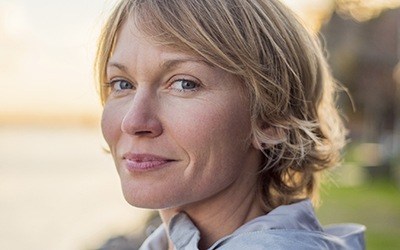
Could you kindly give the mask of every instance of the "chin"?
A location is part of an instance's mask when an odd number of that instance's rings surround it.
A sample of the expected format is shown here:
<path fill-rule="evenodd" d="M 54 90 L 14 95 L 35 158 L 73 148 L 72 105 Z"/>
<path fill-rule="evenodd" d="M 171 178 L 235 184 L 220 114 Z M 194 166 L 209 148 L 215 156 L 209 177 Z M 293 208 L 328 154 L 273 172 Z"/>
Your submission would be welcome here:
<path fill-rule="evenodd" d="M 173 197 L 173 195 L 163 193 L 159 191 L 153 192 L 150 190 L 146 190 L 143 188 L 139 190 L 134 190 L 130 188 L 123 187 L 123 194 L 126 201 L 131 205 L 135 207 L 149 209 L 165 209 L 180 206 L 177 201 L 177 197 Z"/>
<path fill-rule="evenodd" d="M 175 208 L 179 207 L 180 206 L 172 202 L 165 202 L 161 200 L 156 201 L 152 200 L 151 201 L 147 200 L 142 200 L 127 198 L 124 199 L 132 206 L 138 208 L 148 209 L 157 210 L 161 210 Z"/>

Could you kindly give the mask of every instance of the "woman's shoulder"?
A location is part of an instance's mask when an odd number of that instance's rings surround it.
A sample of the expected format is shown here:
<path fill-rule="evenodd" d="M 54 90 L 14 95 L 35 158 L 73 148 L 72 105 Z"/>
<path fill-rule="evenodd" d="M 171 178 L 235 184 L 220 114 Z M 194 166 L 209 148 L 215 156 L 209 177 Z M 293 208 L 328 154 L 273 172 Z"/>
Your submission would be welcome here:
<path fill-rule="evenodd" d="M 260 249 L 278 249 L 276 250 L 285 249 L 313 250 L 330 249 L 328 250 L 337 249 L 352 249 L 357 250 L 365 249 L 363 234 L 352 235 L 352 237 L 346 237 L 344 238 L 322 232 L 309 231 L 293 229 L 268 229 L 257 231 L 249 232 L 233 235 L 222 240 L 209 249 L 211 250 L 216 249 L 228 249 L 232 250 L 247 249 L 252 249 L 256 250 Z"/>
<path fill-rule="evenodd" d="M 248 222 L 238 229 L 232 234 L 215 243 L 211 249 L 358 249 L 364 249 L 364 236 L 365 226 L 354 224 L 339 224 L 325 228 L 321 226 L 315 215 L 311 202 L 308 200 L 304 200 L 297 203 L 278 207 L 265 215 Z"/>
<path fill-rule="evenodd" d="M 300 232 L 296 230 L 279 230 L 266 230 L 251 232 L 244 233 L 230 237 L 221 242 L 210 249 L 229 249 L 233 250 L 246 249 L 252 249 L 256 250 L 260 249 L 283 249 L 312 249 L 336 249 L 327 246 L 325 247 L 322 246 L 326 244 L 322 238 L 308 232 Z"/>

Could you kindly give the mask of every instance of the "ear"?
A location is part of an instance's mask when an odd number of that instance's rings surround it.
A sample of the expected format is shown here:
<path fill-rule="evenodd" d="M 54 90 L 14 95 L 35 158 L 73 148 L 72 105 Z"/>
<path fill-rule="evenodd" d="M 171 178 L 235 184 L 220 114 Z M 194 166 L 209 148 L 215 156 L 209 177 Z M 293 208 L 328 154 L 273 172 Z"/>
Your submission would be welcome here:
<path fill-rule="evenodd" d="M 283 130 L 280 128 L 274 127 L 270 125 L 266 125 L 259 126 L 261 127 L 255 130 L 257 131 L 253 131 L 253 138 L 252 143 L 253 147 L 259 150 L 264 150 L 285 140 L 285 136 Z"/>

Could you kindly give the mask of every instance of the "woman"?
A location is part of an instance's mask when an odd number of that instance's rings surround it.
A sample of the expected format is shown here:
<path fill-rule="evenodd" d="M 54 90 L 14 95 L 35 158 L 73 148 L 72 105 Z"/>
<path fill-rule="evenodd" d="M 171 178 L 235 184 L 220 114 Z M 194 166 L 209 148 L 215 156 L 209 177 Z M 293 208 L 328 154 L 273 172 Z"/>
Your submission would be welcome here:
<path fill-rule="evenodd" d="M 318 176 L 322 170 L 329 168 L 337 163 L 344 139 L 342 124 L 334 105 L 335 86 L 318 43 L 299 23 L 291 12 L 276 0 L 121 0 L 117 4 L 104 28 L 100 38 L 96 63 L 96 71 L 104 107 L 102 130 L 115 162 L 125 198 L 133 206 L 158 209 L 164 223 L 143 244 L 141 249 L 363 249 L 363 227 L 354 225 L 323 230 L 314 215 L 310 199 L 315 200 L 318 186 Z"/>

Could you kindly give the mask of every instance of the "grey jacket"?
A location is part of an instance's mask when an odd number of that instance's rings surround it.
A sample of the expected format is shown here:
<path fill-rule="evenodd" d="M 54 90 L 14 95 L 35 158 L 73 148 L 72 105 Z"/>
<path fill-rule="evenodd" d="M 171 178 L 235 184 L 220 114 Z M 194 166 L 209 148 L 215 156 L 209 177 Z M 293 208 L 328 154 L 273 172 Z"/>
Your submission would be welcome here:
<path fill-rule="evenodd" d="M 302 250 L 343 249 L 365 249 L 364 238 L 365 227 L 357 224 L 340 224 L 322 228 L 316 217 L 310 200 L 305 200 L 297 203 L 278 207 L 267 214 L 256 218 L 248 222 L 229 235 L 215 242 L 208 250 L 219 249 L 239 250 L 248 249 L 254 250 L 269 249 L 277 250 L 290 249 Z M 197 245 L 200 239 L 200 232 L 185 213 L 180 213 L 173 217 L 169 225 L 169 236 L 177 250 L 191 250 L 198 249 Z M 153 232 L 146 240 L 139 250 L 156 250 L 167 249 L 168 240 L 165 228 L 161 225 L 158 229 Z"/>

